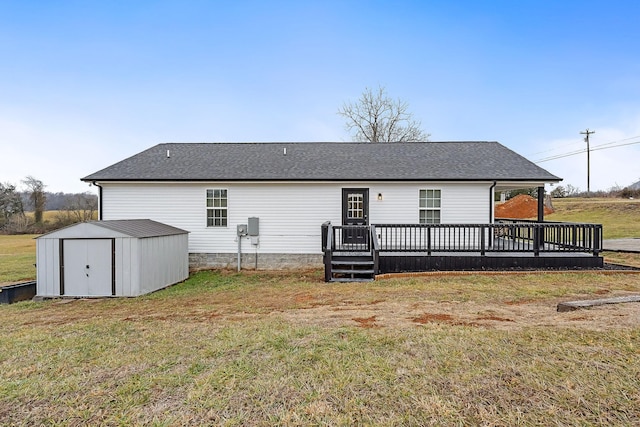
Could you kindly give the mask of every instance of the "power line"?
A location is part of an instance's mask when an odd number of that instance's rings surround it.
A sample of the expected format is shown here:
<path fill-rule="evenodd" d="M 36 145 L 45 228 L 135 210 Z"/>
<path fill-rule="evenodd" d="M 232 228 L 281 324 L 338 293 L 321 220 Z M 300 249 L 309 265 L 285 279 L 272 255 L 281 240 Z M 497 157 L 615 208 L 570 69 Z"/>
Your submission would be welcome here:
<path fill-rule="evenodd" d="M 556 151 L 565 147 L 568 147 L 580 144 L 582 143 L 582 140 L 578 141 L 576 141 L 553 148 L 533 153 L 529 155 L 534 156 L 540 154 L 549 152 Z"/>
<path fill-rule="evenodd" d="M 631 145 L 640 144 L 640 141 L 636 141 L 629 143 L 621 144 L 614 146 L 607 147 L 597 146 L 590 151 L 597 151 L 612 148 L 616 148 Z"/>
<path fill-rule="evenodd" d="M 576 145 L 584 143 L 584 139 L 576 140 L 572 142 L 548 149 L 532 153 L 527 156 L 532 157 L 536 155 L 559 150 L 566 147 L 570 147 Z M 609 142 L 602 144 L 596 145 L 592 147 L 591 151 L 595 151 L 595 148 L 598 147 L 609 145 L 637 138 L 640 138 L 640 135 L 622 139 Z M 575 153 L 580 153 L 584 152 L 584 150 L 580 150 Z M 562 156 L 563 154 L 557 154 Z"/>
<path fill-rule="evenodd" d="M 556 155 L 545 158 L 535 161 L 535 163 L 540 163 L 548 161 L 557 159 L 571 156 L 583 153 L 587 150 L 585 149 L 581 149 L 572 152 L 561 154 Z"/>
<path fill-rule="evenodd" d="M 636 141 L 628 143 L 609 146 L 611 144 L 635 138 L 639 138 L 640 136 L 633 137 L 621 140 L 595 146 L 590 151 L 597 151 L 607 149 L 615 148 L 632 145 L 640 144 L 640 141 Z M 583 149 L 565 153 L 551 156 L 537 160 L 533 163 L 541 163 L 562 158 L 580 154 L 586 152 L 586 149 Z"/>

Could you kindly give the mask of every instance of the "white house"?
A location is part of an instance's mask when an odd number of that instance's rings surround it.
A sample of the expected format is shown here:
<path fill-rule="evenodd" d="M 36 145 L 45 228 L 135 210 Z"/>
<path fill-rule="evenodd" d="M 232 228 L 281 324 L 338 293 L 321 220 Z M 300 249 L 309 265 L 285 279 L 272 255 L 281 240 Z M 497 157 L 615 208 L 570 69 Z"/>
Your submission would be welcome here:
<path fill-rule="evenodd" d="M 439 223 L 444 224 L 493 223 L 494 191 L 512 188 L 543 187 L 560 179 L 497 142 L 429 142 L 425 143 L 170 143 L 158 145 L 81 179 L 99 187 L 100 219 L 109 220 L 148 218 L 189 231 L 189 251 L 191 267 L 235 265 L 239 249 L 243 255 L 243 263 L 261 268 L 296 266 L 303 264 L 321 265 L 321 224 L 329 221 L 334 225 L 391 223 L 398 224 Z M 238 225 L 242 230 L 238 238 Z"/>

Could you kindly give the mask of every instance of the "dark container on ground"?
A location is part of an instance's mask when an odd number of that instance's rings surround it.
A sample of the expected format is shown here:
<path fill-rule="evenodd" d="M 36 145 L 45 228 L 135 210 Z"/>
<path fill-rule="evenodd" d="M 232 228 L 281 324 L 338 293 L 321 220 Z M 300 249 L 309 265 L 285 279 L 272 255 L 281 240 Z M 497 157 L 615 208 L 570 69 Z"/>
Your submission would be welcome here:
<path fill-rule="evenodd" d="M 31 281 L 29 282 L 19 283 L 2 287 L 0 287 L 0 304 L 10 304 L 21 301 L 28 300 L 32 299 L 36 294 L 36 281 Z"/>

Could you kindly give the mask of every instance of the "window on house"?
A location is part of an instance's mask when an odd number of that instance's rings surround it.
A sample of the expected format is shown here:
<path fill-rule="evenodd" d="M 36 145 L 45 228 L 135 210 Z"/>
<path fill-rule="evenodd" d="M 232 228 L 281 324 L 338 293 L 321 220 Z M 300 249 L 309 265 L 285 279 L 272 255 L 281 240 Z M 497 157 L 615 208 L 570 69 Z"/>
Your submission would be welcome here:
<path fill-rule="evenodd" d="M 429 189 L 420 189 L 419 212 L 419 223 L 424 224 L 439 224 L 441 221 L 441 190 Z"/>
<path fill-rule="evenodd" d="M 207 227 L 226 227 L 228 223 L 227 196 L 227 189 L 206 189 L 206 196 L 207 218 Z"/>

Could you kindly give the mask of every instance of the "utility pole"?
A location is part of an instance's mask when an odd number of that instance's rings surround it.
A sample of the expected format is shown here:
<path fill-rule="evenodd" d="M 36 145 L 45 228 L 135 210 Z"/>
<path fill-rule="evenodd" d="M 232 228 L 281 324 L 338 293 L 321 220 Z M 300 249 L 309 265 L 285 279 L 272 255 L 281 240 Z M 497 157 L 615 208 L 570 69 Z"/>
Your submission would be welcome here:
<path fill-rule="evenodd" d="M 594 134 L 595 132 L 596 131 L 591 131 L 587 128 L 585 132 L 580 132 L 580 134 L 586 135 L 584 139 L 587 145 L 587 196 L 591 195 L 590 194 L 590 153 L 589 138 L 590 134 Z"/>

